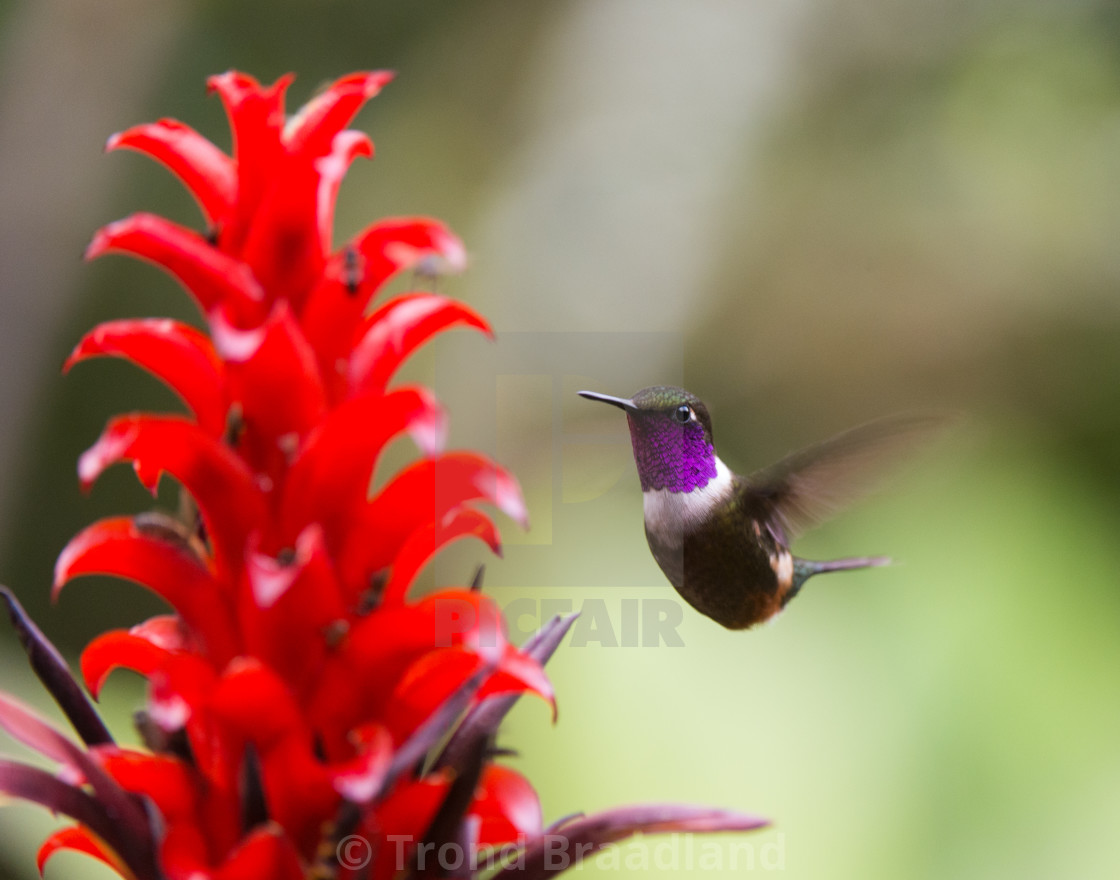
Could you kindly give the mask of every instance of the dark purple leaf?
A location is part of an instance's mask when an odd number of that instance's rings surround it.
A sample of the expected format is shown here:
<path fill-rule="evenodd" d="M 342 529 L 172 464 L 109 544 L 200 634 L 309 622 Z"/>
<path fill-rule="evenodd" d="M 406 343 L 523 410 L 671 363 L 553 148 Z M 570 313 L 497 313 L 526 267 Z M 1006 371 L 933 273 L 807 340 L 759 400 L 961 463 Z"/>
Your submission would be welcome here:
<path fill-rule="evenodd" d="M 463 819 L 470 806 L 487 760 L 489 742 L 480 739 L 475 745 L 465 764 L 456 768 L 456 775 L 443 802 L 422 838 L 422 847 L 417 849 L 417 853 L 423 852 L 425 846 L 429 852 L 440 852 L 443 845 L 460 843 L 463 830 Z M 420 871 L 414 866 L 412 876 L 428 878 L 441 876 L 442 868 L 435 859 L 426 859 L 426 870 Z M 460 871 L 446 874 L 450 877 L 470 877 L 469 860 L 465 860 Z"/>
<path fill-rule="evenodd" d="M 722 810 L 671 804 L 651 804 L 616 808 L 588 817 L 576 817 L 554 826 L 545 834 L 529 842 L 514 864 L 494 874 L 492 880 L 504 879 L 535 880 L 556 874 L 573 867 L 603 847 L 638 833 L 696 832 L 749 831 L 768 826 L 768 820 L 754 816 Z"/>
<path fill-rule="evenodd" d="M 158 876 L 149 840 L 144 837 L 136 838 L 128 836 L 131 831 L 115 819 L 102 802 L 79 788 L 68 784 L 42 769 L 6 760 L 0 758 L 0 791 L 6 795 L 36 803 L 54 812 L 73 818 L 106 842 L 129 867 L 138 880 L 157 880 Z"/>
<path fill-rule="evenodd" d="M 28 658 L 33 671 L 62 710 L 79 736 L 87 745 L 112 744 L 114 740 L 85 693 L 72 674 L 64 658 L 28 616 L 10 589 L 0 586 L 0 595 L 7 605 L 9 617 Z"/>
<path fill-rule="evenodd" d="M 89 753 L 67 738 L 38 716 L 6 694 L 0 692 L 0 726 L 17 740 L 65 766 L 77 771 L 92 788 L 95 796 L 107 815 L 122 832 L 136 839 L 150 839 L 150 831 L 146 816 L 140 801 L 120 787 L 102 768 Z"/>

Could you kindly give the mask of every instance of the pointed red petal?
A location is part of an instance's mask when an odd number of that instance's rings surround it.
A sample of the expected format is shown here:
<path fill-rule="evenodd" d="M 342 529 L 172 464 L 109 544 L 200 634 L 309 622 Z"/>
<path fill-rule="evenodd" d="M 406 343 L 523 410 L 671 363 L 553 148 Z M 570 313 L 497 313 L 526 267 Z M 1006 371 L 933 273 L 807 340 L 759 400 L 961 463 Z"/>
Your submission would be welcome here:
<path fill-rule="evenodd" d="M 162 119 L 155 123 L 139 125 L 111 136 L 106 146 L 107 150 L 126 148 L 145 153 L 163 164 L 182 181 L 195 198 L 211 225 L 219 225 L 230 215 L 237 193 L 237 169 L 232 159 L 207 139 L 185 124 L 171 119 Z"/>
<path fill-rule="evenodd" d="M 215 313 L 213 323 L 215 345 L 225 359 L 232 401 L 239 404 L 243 429 L 239 442 L 241 452 L 258 472 L 277 475 L 287 467 L 287 460 L 314 425 L 321 421 L 326 411 L 326 401 L 317 361 L 292 314 L 287 302 L 279 301 L 264 324 L 250 331 L 240 331 L 230 326 Z"/>
<path fill-rule="evenodd" d="M 104 227 L 96 233 L 86 251 L 86 259 L 92 259 L 107 253 L 125 253 L 150 262 L 165 270 L 180 282 L 194 298 L 204 314 L 219 304 L 224 304 L 246 319 L 259 313 L 264 296 L 260 285 L 243 262 L 220 251 L 198 234 L 161 217 L 145 213 L 137 213 Z"/>
<path fill-rule="evenodd" d="M 308 716 L 315 718 L 317 729 L 322 732 L 327 756 L 336 761 L 350 757 L 353 749 L 348 735 L 356 726 L 379 716 L 397 683 L 413 661 L 434 648 L 436 640 L 433 619 L 412 607 L 398 606 L 394 608 L 383 608 L 355 622 L 350 631 L 334 651 L 329 654 L 311 700 Z"/>
<path fill-rule="evenodd" d="M 255 829 L 247 835 L 214 875 L 214 880 L 301 880 L 304 874 L 298 853 L 280 826 L 270 825 Z"/>
<path fill-rule="evenodd" d="M 324 743 L 329 757 L 337 761 L 348 754 L 347 733 L 360 724 L 385 714 L 390 697 L 414 664 L 426 654 L 451 655 L 447 648 L 461 649 L 462 658 L 450 656 L 445 661 L 458 676 L 440 682 L 451 682 L 434 698 L 424 703 L 428 712 L 470 675 L 480 656 L 497 664 L 507 644 L 499 609 L 489 597 L 463 590 L 444 590 L 414 605 L 385 607 L 355 622 L 345 640 L 329 655 L 307 714 L 317 719 L 317 729 L 326 732 Z M 411 729 L 427 716 L 419 711 L 398 722 L 395 730 Z M 397 712 L 395 700 L 391 711 Z"/>
<path fill-rule="evenodd" d="M 328 152 L 336 135 L 346 128 L 365 102 L 375 96 L 394 76 L 393 72 L 383 71 L 353 73 L 339 79 L 306 104 L 288 123 L 284 135 L 285 144 L 291 153 L 301 153 L 310 157 L 322 156 Z"/>
<path fill-rule="evenodd" d="M 99 747 L 96 754 L 98 760 L 107 773 L 125 790 L 148 797 L 157 805 L 164 820 L 174 822 L 183 819 L 193 819 L 198 805 L 199 795 L 193 770 L 185 763 L 176 757 L 114 747 Z"/>
<path fill-rule="evenodd" d="M 259 756 L 264 793 L 270 815 L 286 829 L 300 850 L 312 850 L 319 838 L 324 817 L 334 815 L 339 797 L 332 784 L 326 766 L 315 756 L 311 731 L 293 693 L 275 672 L 255 658 L 242 657 L 233 660 L 213 693 L 211 704 L 215 719 L 219 720 L 225 736 L 253 744 Z"/>
<path fill-rule="evenodd" d="M 373 144 L 364 133 L 353 131 L 343 131 L 335 136 L 330 152 L 314 162 L 319 176 L 316 211 L 318 220 L 318 236 L 325 251 L 333 246 L 333 224 L 337 194 L 343 179 L 353 161 L 359 157 L 370 158 L 373 154 Z"/>
<path fill-rule="evenodd" d="M 148 678 L 165 664 L 171 655 L 187 650 L 197 650 L 198 646 L 187 631 L 182 619 L 176 615 L 160 615 L 138 624 L 127 630 L 112 630 L 98 636 L 89 643 L 81 654 L 80 663 L 82 676 L 95 700 L 108 677 L 115 668 L 128 668 Z"/>
<path fill-rule="evenodd" d="M 465 716 L 444 748 L 436 763 L 436 767 L 463 767 L 475 749 L 495 734 L 501 722 L 516 702 L 519 695 L 506 696 L 482 701 Z M 566 616 L 557 615 L 545 624 L 523 644 L 520 651 L 543 665 L 550 658 L 565 636 L 578 616 L 577 612 Z"/>
<path fill-rule="evenodd" d="M 549 704 L 555 722 L 556 716 L 556 706 L 553 688 L 540 663 L 534 658 L 521 652 L 511 645 L 506 645 L 498 669 L 480 689 L 478 695 L 480 699 L 499 694 L 519 694 L 527 691 L 539 696 Z"/>
<path fill-rule="evenodd" d="M 388 394 L 350 399 L 331 412 L 309 437 L 304 449 L 292 465 L 285 488 L 282 520 L 289 534 L 298 532 L 305 523 L 319 521 L 331 532 L 339 516 L 346 516 L 365 498 L 373 470 L 385 444 L 406 430 L 427 455 L 435 454 L 442 445 L 446 428 L 444 411 L 428 389 L 419 386 L 398 389 Z"/>
<path fill-rule="evenodd" d="M 227 403 L 225 396 L 224 366 L 207 336 L 191 326 L 168 319 L 136 319 L 112 321 L 100 324 L 82 338 L 64 364 L 64 373 L 77 363 L 92 357 L 104 355 L 121 357 L 147 370 L 162 380 L 178 394 L 192 411 L 200 425 L 214 436 L 220 436 L 225 428 Z"/>
<path fill-rule="evenodd" d="M 297 304 L 303 302 L 320 275 L 327 257 L 329 243 L 319 239 L 320 224 L 317 214 L 319 176 L 312 164 L 287 155 L 283 160 L 270 186 L 265 190 L 247 231 L 241 255 L 272 300 L 285 299 Z"/>
<path fill-rule="evenodd" d="M 454 646 L 426 653 L 409 666 L 385 709 L 384 719 L 397 740 L 405 739 L 452 693 L 481 668 L 482 662 L 493 654 L 493 637 L 487 637 L 476 632 Z M 527 691 L 541 696 L 552 707 L 555 718 L 555 705 L 551 684 L 536 661 L 520 653 L 512 645 L 504 644 L 497 649 L 500 658 L 497 668 L 487 676 L 475 695 L 476 701 L 497 695 L 520 694 Z"/>
<path fill-rule="evenodd" d="M 258 659 L 241 656 L 232 661 L 222 675 L 211 697 L 211 707 L 214 713 L 241 736 L 263 749 L 268 749 L 287 738 L 310 739 L 310 733 L 300 709 L 286 683 L 272 670 Z"/>
<path fill-rule="evenodd" d="M 339 794 L 352 803 L 362 804 L 369 803 L 380 789 L 392 757 L 392 738 L 384 725 L 372 724 L 361 730 L 357 756 L 344 764 L 334 766 L 331 770 L 332 783 Z"/>
<path fill-rule="evenodd" d="M 492 763 L 484 768 L 469 814 L 479 820 L 478 845 L 483 846 L 497 845 L 542 833 L 543 819 L 540 802 L 536 792 L 526 778 L 512 769 Z"/>
<path fill-rule="evenodd" d="M 338 361 L 352 346 L 366 306 L 378 288 L 395 273 L 424 263 L 443 264 L 451 271 L 458 271 L 465 266 L 466 257 L 462 242 L 439 221 L 425 218 L 390 218 L 372 224 L 331 257 L 323 271 L 323 278 L 309 297 L 300 316 L 307 337 L 320 356 L 324 369 L 334 370 Z"/>
<path fill-rule="evenodd" d="M 236 643 L 230 613 L 220 585 L 206 568 L 187 550 L 144 529 L 130 517 L 100 520 L 83 530 L 66 545 L 56 562 L 53 596 L 72 578 L 93 573 L 114 576 L 136 582 L 159 595 L 175 607 L 192 633 L 204 642 L 209 653 L 220 663 L 233 654 Z"/>
<path fill-rule="evenodd" d="M 433 523 L 421 527 L 404 542 L 393 563 L 390 578 L 384 589 L 382 602 L 386 604 L 404 601 L 407 591 L 418 573 L 440 549 L 453 541 L 473 536 L 486 542 L 493 552 L 500 555 L 500 537 L 492 522 L 484 513 L 468 508 L 464 508 L 453 512 L 438 526 Z"/>
<path fill-rule="evenodd" d="M 474 453 L 454 452 L 433 459 L 417 462 L 395 475 L 370 502 L 361 506 L 353 513 L 345 543 L 339 556 L 340 575 L 348 589 L 361 589 L 370 575 L 390 565 L 409 536 L 426 524 L 441 521 L 449 512 L 470 501 L 480 499 L 490 502 L 523 526 L 527 526 L 527 513 L 518 483 L 512 475 L 485 457 Z"/>
<path fill-rule="evenodd" d="M 141 483 L 154 493 L 161 473 L 168 472 L 189 492 L 198 505 L 219 563 L 236 567 L 242 563 L 244 545 L 249 533 L 260 527 L 265 518 L 264 499 L 246 465 L 232 450 L 191 422 L 180 417 L 133 414 L 112 419 L 98 441 L 80 457 L 78 471 L 83 488 L 88 488 L 108 466 L 121 461 L 131 461 Z"/>
<path fill-rule="evenodd" d="M 294 559 L 281 561 L 267 554 L 250 552 L 246 565 L 247 588 L 239 596 L 238 615 L 246 652 L 260 658 L 283 677 L 297 694 L 301 695 L 314 686 L 329 649 L 329 640 L 344 631 L 348 616 L 332 561 L 327 551 L 321 528 L 313 524 L 307 527 L 296 541 Z M 293 645 L 301 646 L 298 651 L 291 650 Z"/>
<path fill-rule="evenodd" d="M 49 836 L 40 847 L 37 856 L 38 873 L 43 874 L 46 864 L 53 855 L 62 850 L 69 850 L 83 853 L 99 860 L 107 865 L 123 877 L 131 876 L 127 868 L 117 857 L 114 851 L 107 846 L 94 834 L 82 826 L 74 826 L 58 830 Z"/>
<path fill-rule="evenodd" d="M 484 666 L 478 655 L 460 646 L 428 651 L 409 666 L 384 710 L 383 719 L 396 741 L 406 740 L 452 694 Z"/>
<path fill-rule="evenodd" d="M 233 133 L 234 157 L 238 171 L 238 189 L 235 212 L 230 222 L 223 227 L 220 238 L 222 249 L 228 253 L 239 254 L 267 188 L 276 177 L 278 168 L 285 155 L 281 139 L 284 122 L 284 95 L 293 78 L 290 74 L 282 77 L 271 86 L 263 87 L 253 77 L 232 71 L 208 79 L 208 87 L 219 94 L 227 113 Z"/>
<path fill-rule="evenodd" d="M 413 851 L 446 798 L 451 781 L 449 773 L 430 774 L 422 779 L 402 781 L 368 816 L 363 823 L 361 832 L 369 849 L 356 848 L 339 854 L 356 861 L 365 853 L 378 855 L 373 859 L 370 880 L 389 880 L 399 874 L 398 865 L 410 865 Z"/>
<path fill-rule="evenodd" d="M 457 325 L 473 327 L 492 337 L 492 332 L 486 321 L 463 304 L 443 296 L 419 293 L 398 297 L 382 305 L 366 321 L 359 341 L 350 355 L 348 377 L 351 393 L 382 391 L 399 366 L 410 354 L 436 334 Z"/>
<path fill-rule="evenodd" d="M 165 731 L 172 732 L 186 728 L 190 741 L 192 756 L 199 770 L 212 778 L 229 769 L 231 744 L 215 737 L 210 722 L 209 701 L 218 677 L 211 664 L 213 660 L 205 655 L 187 652 L 172 652 L 149 679 L 149 696 L 147 711 L 152 721 Z"/>
<path fill-rule="evenodd" d="M 111 672 L 118 668 L 128 668 L 147 678 L 167 660 L 170 651 L 145 638 L 124 630 L 112 630 L 99 635 L 82 652 L 80 665 L 83 678 L 92 696 L 98 700 L 101 689 Z"/>

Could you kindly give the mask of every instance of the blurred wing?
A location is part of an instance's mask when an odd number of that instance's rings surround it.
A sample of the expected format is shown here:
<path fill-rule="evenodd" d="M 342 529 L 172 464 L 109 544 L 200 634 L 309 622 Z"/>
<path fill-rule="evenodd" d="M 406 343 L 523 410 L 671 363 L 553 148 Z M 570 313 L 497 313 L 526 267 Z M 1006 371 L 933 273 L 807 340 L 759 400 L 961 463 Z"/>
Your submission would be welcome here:
<path fill-rule="evenodd" d="M 830 439 L 791 454 L 780 461 L 747 477 L 745 493 L 753 509 L 761 508 L 771 525 L 780 531 L 778 537 L 786 542 L 812 528 L 874 489 L 881 473 L 908 453 L 932 438 L 952 422 L 947 415 L 916 414 L 888 417 L 857 427 Z"/>

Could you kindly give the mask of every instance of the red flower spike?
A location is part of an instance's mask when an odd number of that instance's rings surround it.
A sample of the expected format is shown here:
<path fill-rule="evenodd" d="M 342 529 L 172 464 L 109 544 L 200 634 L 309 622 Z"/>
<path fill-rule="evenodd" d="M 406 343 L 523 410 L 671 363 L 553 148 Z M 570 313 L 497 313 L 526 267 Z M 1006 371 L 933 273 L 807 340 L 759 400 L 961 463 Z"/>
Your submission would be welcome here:
<path fill-rule="evenodd" d="M 475 537 L 487 543 L 495 554 L 501 555 L 500 537 L 492 522 L 484 513 L 468 508 L 451 512 L 440 525 L 428 524 L 420 527 L 401 547 L 392 566 L 390 577 L 384 589 L 383 602 L 387 604 L 403 602 L 407 592 L 416 576 L 434 555 L 450 542 L 469 537 Z"/>
<path fill-rule="evenodd" d="M 181 180 L 195 198 L 210 224 L 218 224 L 230 213 L 237 195 L 237 169 L 232 159 L 207 139 L 185 124 L 171 119 L 162 119 L 155 123 L 139 125 L 111 136 L 106 145 L 107 150 L 126 148 L 147 154 L 164 165 Z"/>
<path fill-rule="evenodd" d="M 124 253 L 150 262 L 166 271 L 182 284 L 195 300 L 203 314 L 222 304 L 242 321 L 250 322 L 262 312 L 263 290 L 246 264 L 215 249 L 205 238 L 170 221 L 152 214 L 138 213 L 108 225 L 97 232 L 86 250 L 86 259 L 93 259 L 107 253 Z"/>
<path fill-rule="evenodd" d="M 123 876 L 128 876 L 128 869 L 119 859 L 113 850 L 107 847 L 99 838 L 82 826 L 74 826 L 61 829 L 50 835 L 39 848 L 37 855 L 37 868 L 42 877 L 46 865 L 53 855 L 64 850 L 80 852 L 99 860 Z"/>
<path fill-rule="evenodd" d="M 217 662 L 223 662 L 234 653 L 236 641 L 228 607 L 220 586 L 211 573 L 188 551 L 178 545 L 144 530 L 134 519 L 125 517 L 100 521 L 84 529 L 68 543 L 61 553 L 56 564 L 52 597 L 56 598 L 64 585 L 76 576 L 96 574 L 114 576 L 133 581 L 151 590 L 175 607 L 190 631 L 201 640 Z"/>
<path fill-rule="evenodd" d="M 168 472 L 189 492 L 198 505 L 218 561 L 235 569 L 240 566 L 246 538 L 266 520 L 264 498 L 245 462 L 229 448 L 186 419 L 172 416 L 159 417 L 133 414 L 111 420 L 98 441 L 80 457 L 78 469 L 81 485 L 87 490 L 107 467 L 120 461 L 131 461 L 140 483 L 155 494 L 160 474 Z"/>
<path fill-rule="evenodd" d="M 489 324 L 472 310 L 458 302 L 441 296 L 421 293 L 398 297 L 382 305 L 367 319 L 359 341 L 351 353 L 348 371 L 349 386 L 352 394 L 383 391 L 399 366 L 410 354 L 436 334 L 457 325 L 473 327 L 494 338 Z"/>
<path fill-rule="evenodd" d="M 171 119 L 134 127 L 110 139 L 108 149 L 137 149 L 162 163 L 190 189 L 210 224 L 205 236 L 149 214 L 136 214 L 97 232 L 87 254 L 120 252 L 157 264 L 187 288 L 203 311 L 210 337 L 182 323 L 152 319 L 108 322 L 82 338 L 64 367 L 102 354 L 127 359 L 162 379 L 184 400 L 193 418 L 138 413 L 114 419 L 78 463 L 85 489 L 113 463 L 128 461 L 153 493 L 165 471 L 195 500 L 201 519 L 153 514 L 99 521 L 72 539 L 58 559 L 54 592 L 79 575 L 105 574 L 135 581 L 170 602 L 174 613 L 96 637 L 81 655 L 81 670 L 95 696 L 113 669 L 127 667 L 148 679 L 148 700 L 138 723 L 149 752 L 119 749 L 65 663 L 8 591 L 0 591 L 32 667 L 85 743 L 81 747 L 0 693 L 0 726 L 59 765 L 60 775 L 0 758 L 0 793 L 36 802 L 79 823 L 50 837 L 40 853 L 40 867 L 58 849 L 73 848 L 100 858 L 130 880 L 290 880 L 318 875 L 347 880 L 388 880 L 404 872 L 432 875 L 414 863 L 417 845 L 522 846 L 518 872 L 529 878 L 550 874 L 539 802 L 527 779 L 494 763 L 490 742 L 517 697 L 531 691 L 556 706 L 543 664 L 563 639 L 575 616 L 551 620 L 520 649 L 510 643 L 499 607 L 476 590 L 442 589 L 417 602 L 407 595 L 422 567 L 449 542 L 474 536 L 500 551 L 498 531 L 476 504 L 486 502 L 527 526 L 525 503 L 515 478 L 483 456 L 468 452 L 440 454 L 446 433 L 445 412 L 426 387 L 388 388 L 403 361 L 439 332 L 464 326 L 492 335 L 484 319 L 462 304 L 428 292 L 403 295 L 366 312 L 390 276 L 407 268 L 428 276 L 463 268 L 467 258 L 461 241 L 436 220 L 397 217 L 372 224 L 340 249 L 332 249 L 335 199 L 352 161 L 374 153 L 369 137 L 346 126 L 392 75 L 369 71 L 339 78 L 288 120 L 283 101 L 291 76 L 269 85 L 232 71 L 212 79 L 233 128 L 232 158 L 196 131 Z M 674 806 L 625 808 L 549 829 L 571 845 L 594 848 L 640 831 L 751 829 L 762 823 L 739 814 Z M 370 489 L 384 447 L 407 431 L 426 457 Z M 335 849 L 357 834 L 363 851 Z M 467 862 L 455 876 L 477 877 L 479 868 Z"/>
<path fill-rule="evenodd" d="M 67 372 L 74 365 L 95 356 L 114 356 L 123 358 L 152 373 L 174 390 L 194 414 L 200 426 L 213 436 L 220 436 L 225 428 L 228 404 L 223 393 L 225 385 L 225 367 L 207 336 L 193 327 L 170 319 L 137 319 L 112 321 L 100 324 L 81 339 L 64 364 L 63 371 Z"/>

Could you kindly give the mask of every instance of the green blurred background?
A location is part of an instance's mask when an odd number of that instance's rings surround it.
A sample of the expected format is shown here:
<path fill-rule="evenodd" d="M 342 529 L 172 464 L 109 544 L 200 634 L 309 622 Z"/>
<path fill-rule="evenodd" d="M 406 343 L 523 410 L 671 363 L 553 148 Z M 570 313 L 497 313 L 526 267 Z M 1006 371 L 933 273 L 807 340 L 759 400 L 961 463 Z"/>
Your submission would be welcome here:
<path fill-rule="evenodd" d="M 423 213 L 442 217 L 467 240 L 472 269 L 443 286 L 487 314 L 500 335 L 496 346 L 464 336 L 444 339 L 409 367 L 452 405 L 452 443 L 492 449 L 523 478 L 535 525 L 488 567 L 488 582 L 499 601 L 602 603 L 619 638 L 632 601 L 673 599 L 647 551 L 622 417 L 574 398 L 578 386 L 624 395 L 657 381 L 685 384 L 709 402 L 723 459 L 746 471 L 868 417 L 930 405 L 967 412 L 966 425 L 888 481 L 888 490 L 800 542 L 803 556 L 891 552 L 899 566 L 816 581 L 776 624 L 732 634 L 685 608 L 679 648 L 564 646 L 550 665 L 561 713 L 554 728 L 543 705 L 527 701 L 512 715 L 502 738 L 540 791 L 547 819 L 639 800 L 685 801 L 734 807 L 773 817 L 773 831 L 719 842 L 712 861 L 800 878 L 1108 878 L 1120 875 L 1120 549 L 1120 74 L 1120 6 L 1104 2 L 917 2 L 585 0 L 578 2 L 5 0 L 0 15 L 0 576 L 72 657 L 95 632 L 152 614 L 159 604 L 136 588 L 88 579 L 68 589 L 54 608 L 46 600 L 54 558 L 69 536 L 98 516 L 150 505 L 126 468 L 107 474 L 89 498 L 78 492 L 73 464 L 112 412 L 176 406 L 170 393 L 120 363 L 96 363 L 60 379 L 57 365 L 95 320 L 143 314 L 196 318 L 176 285 L 149 267 L 115 258 L 84 266 L 79 254 L 95 227 L 133 210 L 155 210 L 197 226 L 196 209 L 164 170 L 132 154 L 101 155 L 106 135 L 139 121 L 174 115 L 227 145 L 220 104 L 204 95 L 204 76 L 235 66 L 267 80 L 294 70 L 293 105 L 348 70 L 389 66 L 401 76 L 358 120 L 377 142 L 377 160 L 354 167 L 342 191 L 340 239 L 380 214 Z M 29 806 L 0 809 L 0 873 L 33 877 L 33 852 L 51 820 Z M 684 845 L 657 853 L 657 837 L 621 850 L 637 874 L 719 876 L 687 865 Z M 106 706 L 122 734 L 142 692 L 126 674 L 107 687 Z M 42 701 L 10 634 L 1 642 L 6 688 Z M 432 582 L 462 581 L 480 551 L 459 546 L 428 573 Z M 79 856 L 62 854 L 47 875 L 105 876 Z M 584 873 L 618 874 L 609 859 Z"/>

